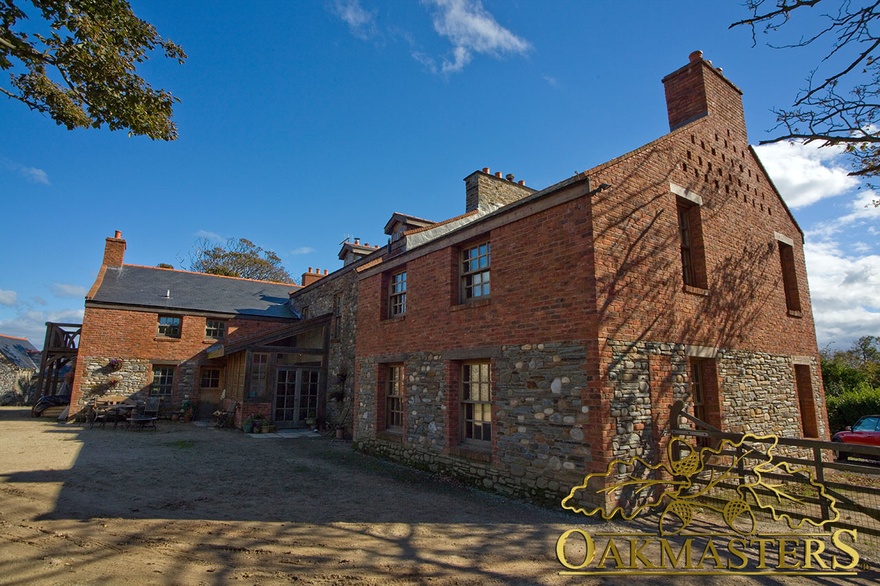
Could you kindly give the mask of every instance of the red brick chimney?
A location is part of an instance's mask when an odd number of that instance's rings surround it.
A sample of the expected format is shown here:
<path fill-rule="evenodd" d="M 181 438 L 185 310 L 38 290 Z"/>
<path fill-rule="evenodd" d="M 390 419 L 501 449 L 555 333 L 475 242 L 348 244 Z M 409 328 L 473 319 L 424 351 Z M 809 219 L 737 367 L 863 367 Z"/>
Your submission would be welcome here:
<path fill-rule="evenodd" d="M 323 275 L 321 272 L 321 269 L 317 268 L 313 271 L 312 267 L 308 267 L 308 272 L 302 273 L 301 283 L 304 288 L 322 278 L 329 273 L 325 268 Z"/>
<path fill-rule="evenodd" d="M 121 267 L 124 262 L 124 256 L 126 248 L 126 242 L 122 237 L 121 231 L 117 230 L 114 236 L 106 238 L 105 250 L 104 252 L 103 265 L 110 267 Z"/>
<path fill-rule="evenodd" d="M 720 68 L 715 68 L 710 61 L 703 59 L 701 51 L 695 51 L 689 55 L 690 63 L 663 78 L 666 98 L 670 130 L 674 130 L 693 121 L 708 115 L 719 117 L 719 123 L 734 137 L 746 141 L 746 132 L 742 102 L 742 91 L 724 77 Z"/>

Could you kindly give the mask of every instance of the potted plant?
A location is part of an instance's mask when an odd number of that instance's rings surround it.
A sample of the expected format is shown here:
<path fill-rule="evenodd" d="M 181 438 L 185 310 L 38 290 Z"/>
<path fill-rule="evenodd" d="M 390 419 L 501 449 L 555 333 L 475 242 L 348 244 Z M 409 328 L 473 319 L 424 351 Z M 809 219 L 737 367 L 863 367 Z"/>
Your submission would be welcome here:
<path fill-rule="evenodd" d="M 304 421 L 307 426 L 314 427 L 316 423 L 316 413 L 313 411 L 309 411 L 307 416 L 305 420 Z"/>
<path fill-rule="evenodd" d="M 253 433 L 261 433 L 264 422 L 264 416 L 261 414 L 255 414 L 253 417 Z"/>
<path fill-rule="evenodd" d="M 253 431 L 253 425 L 254 421 L 253 417 L 249 417 L 245 419 L 243 423 L 242 428 L 245 433 L 252 433 Z"/>
<path fill-rule="evenodd" d="M 181 409 L 181 416 L 184 422 L 188 422 L 192 421 L 193 417 L 194 408 L 192 403 L 187 397 L 182 404 Z"/>

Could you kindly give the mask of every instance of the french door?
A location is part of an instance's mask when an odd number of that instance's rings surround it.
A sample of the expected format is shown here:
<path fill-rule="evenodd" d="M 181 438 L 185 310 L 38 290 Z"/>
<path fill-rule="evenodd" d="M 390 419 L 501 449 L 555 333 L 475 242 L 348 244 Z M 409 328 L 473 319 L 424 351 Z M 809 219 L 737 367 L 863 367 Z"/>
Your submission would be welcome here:
<path fill-rule="evenodd" d="M 274 418 L 276 423 L 285 426 L 299 427 L 305 425 L 307 419 L 313 419 L 317 417 L 318 409 L 318 397 L 320 369 L 306 368 L 281 367 L 277 369 Z"/>

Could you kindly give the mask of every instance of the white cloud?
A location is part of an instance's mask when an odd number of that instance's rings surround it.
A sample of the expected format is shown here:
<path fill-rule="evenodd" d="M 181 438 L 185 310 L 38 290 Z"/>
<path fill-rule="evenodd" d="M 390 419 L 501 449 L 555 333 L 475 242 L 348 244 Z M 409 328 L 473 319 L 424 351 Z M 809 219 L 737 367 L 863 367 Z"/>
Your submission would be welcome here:
<path fill-rule="evenodd" d="M 444 59 L 441 68 L 442 73 L 452 73 L 460 71 L 472 60 L 474 53 L 498 57 L 504 54 L 525 54 L 531 47 L 530 43 L 514 34 L 496 22 L 493 16 L 483 8 L 479 0 L 423 0 L 423 3 L 434 7 L 433 22 L 435 31 L 442 36 L 446 37 L 453 43 L 452 59 Z M 420 61 L 425 62 L 423 55 Z"/>
<path fill-rule="evenodd" d="M 22 166 L 19 171 L 22 175 L 26 177 L 29 181 L 46 185 L 51 185 L 47 174 L 44 170 L 36 168 Z"/>
<path fill-rule="evenodd" d="M 216 233 L 204 230 L 200 230 L 195 233 L 195 236 L 199 238 L 203 238 L 209 241 L 218 243 L 222 243 L 226 241 L 226 239 Z"/>
<path fill-rule="evenodd" d="M 376 37 L 379 33 L 376 24 L 376 11 L 367 11 L 361 5 L 359 0 L 336 0 L 333 6 L 333 12 L 348 25 L 351 32 L 357 37 L 365 40 Z"/>
<path fill-rule="evenodd" d="M 878 195 L 869 189 L 859 189 L 861 181 L 847 175 L 846 160 L 840 148 L 825 148 L 797 143 L 778 143 L 754 147 L 790 208 L 808 208 L 803 217 L 819 218 L 804 227 L 806 244 L 804 250 L 808 272 L 813 314 L 819 345 L 847 348 L 861 335 L 875 335 L 880 329 L 880 253 L 877 238 L 880 209 L 868 204 Z M 847 196 L 837 204 L 829 198 Z"/>
<path fill-rule="evenodd" d="M 41 348 L 45 339 L 46 322 L 61 323 L 82 323 L 84 309 L 63 309 L 51 311 L 23 311 L 13 318 L 0 320 L 0 331 L 8 335 L 27 338 L 36 348 Z"/>
<path fill-rule="evenodd" d="M 84 298 L 88 291 L 86 288 L 78 285 L 57 283 L 53 283 L 51 287 L 52 292 L 56 297 L 67 298 Z"/>
<path fill-rule="evenodd" d="M 17 294 L 15 291 L 7 290 L 0 290 L 0 305 L 4 305 L 9 306 L 15 305 L 17 298 Z"/>
<path fill-rule="evenodd" d="M 29 167 L 2 157 L 0 161 L 4 167 L 11 171 L 20 175 L 33 183 L 39 183 L 45 185 L 51 185 L 48 175 L 44 170 L 33 167 Z"/>
<path fill-rule="evenodd" d="M 292 255 L 303 255 L 308 254 L 315 251 L 314 247 L 304 246 L 291 250 L 289 254 Z"/>
<path fill-rule="evenodd" d="M 848 175 L 849 171 L 846 166 L 842 148 L 834 147 L 821 148 L 814 144 L 806 144 L 794 142 L 783 142 L 756 146 L 755 150 L 789 207 L 795 209 L 811 205 L 824 199 L 843 195 L 859 187 L 859 180 Z"/>
<path fill-rule="evenodd" d="M 842 348 L 847 348 L 860 336 L 877 334 L 880 330 L 880 297 L 876 294 L 880 287 L 880 255 L 847 256 L 835 241 L 826 240 L 814 243 L 807 242 L 805 249 L 813 311 L 820 347 L 830 344 Z"/>

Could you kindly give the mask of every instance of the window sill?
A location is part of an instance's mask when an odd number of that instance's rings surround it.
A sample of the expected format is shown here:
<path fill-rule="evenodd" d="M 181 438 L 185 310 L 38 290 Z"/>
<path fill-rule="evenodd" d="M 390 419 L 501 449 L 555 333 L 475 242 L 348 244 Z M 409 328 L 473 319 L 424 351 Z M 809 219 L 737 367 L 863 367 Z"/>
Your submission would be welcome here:
<path fill-rule="evenodd" d="M 789 309 L 788 311 L 787 309 L 787 315 L 790 317 L 798 318 L 802 318 L 804 316 L 803 315 L 802 311 L 794 310 Z"/>
<path fill-rule="evenodd" d="M 381 323 L 393 323 L 404 322 L 406 317 L 405 313 L 404 315 L 398 315 L 393 317 L 389 317 L 382 320 L 381 319 Z"/>
<path fill-rule="evenodd" d="M 179 338 L 168 337 L 162 336 L 156 336 L 155 338 L 154 336 L 154 341 L 161 342 L 179 342 L 182 340 Z"/>
<path fill-rule="evenodd" d="M 386 429 L 378 432 L 377 435 L 377 439 L 390 442 L 403 444 L 403 431 L 397 431 Z"/>
<path fill-rule="evenodd" d="M 225 341 L 224 340 L 223 338 L 205 338 L 203 341 L 204 344 L 213 344 L 221 342 Z"/>
<path fill-rule="evenodd" d="M 472 300 L 450 307 L 450 311 L 458 311 L 480 307 L 489 306 L 491 303 L 491 298 L 480 298 Z"/>
<path fill-rule="evenodd" d="M 492 459 L 491 446 L 487 445 L 485 448 L 481 446 L 477 446 L 473 444 L 458 444 L 460 445 L 450 447 L 449 454 L 455 456 L 460 457 L 475 461 L 490 463 Z"/>
<path fill-rule="evenodd" d="M 683 292 L 690 294 L 702 296 L 708 296 L 708 289 L 689 285 L 683 285 Z"/>

